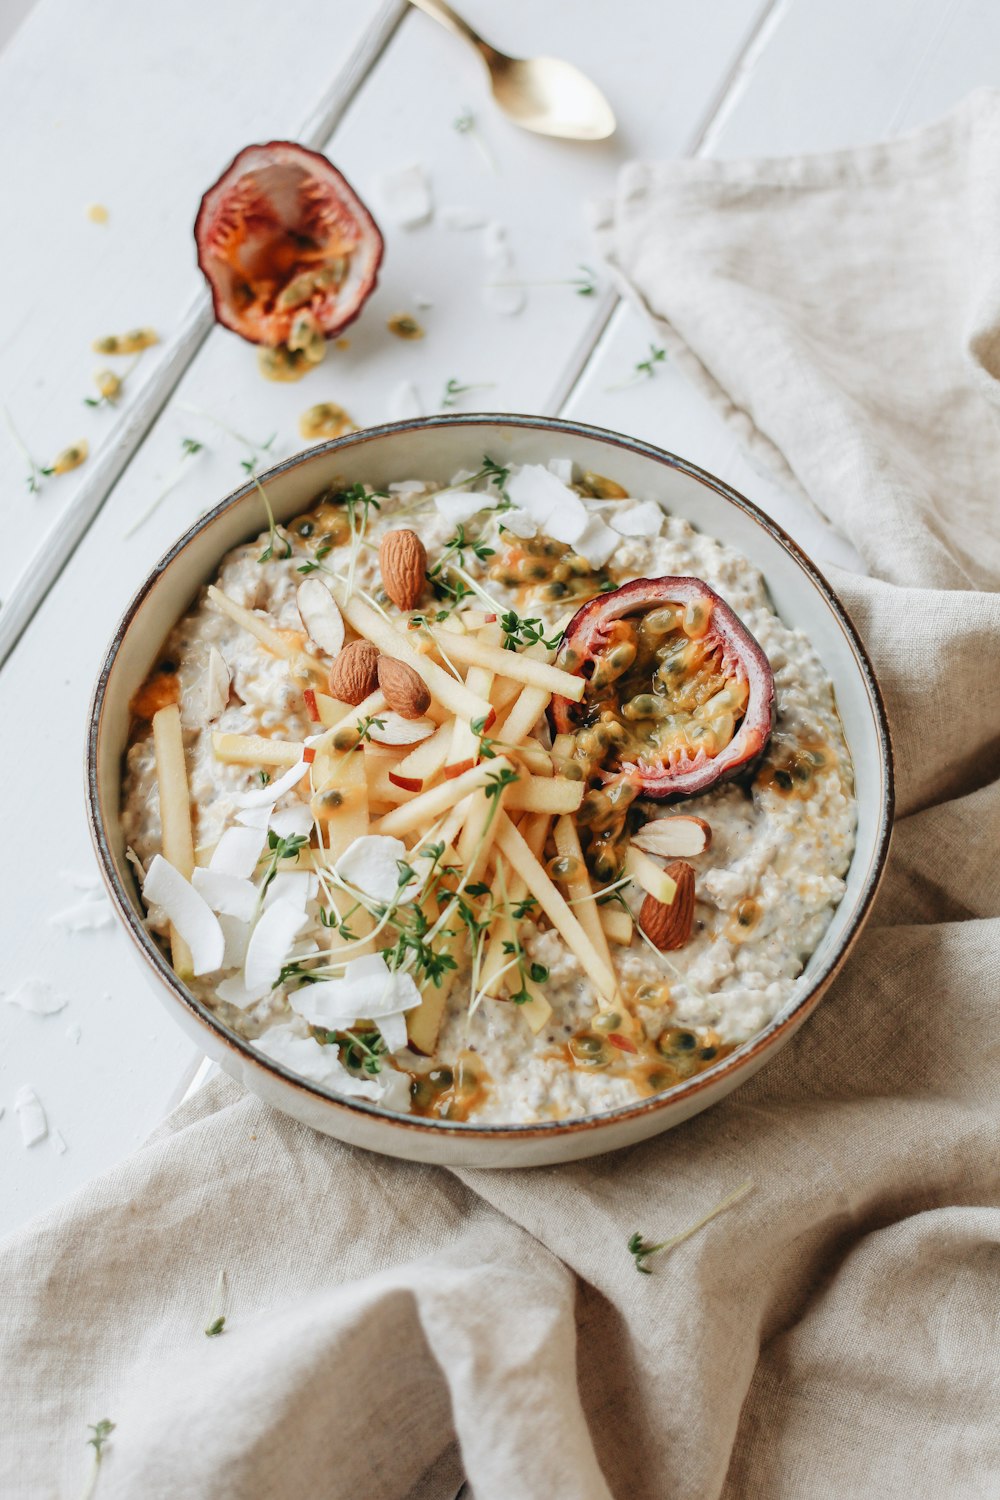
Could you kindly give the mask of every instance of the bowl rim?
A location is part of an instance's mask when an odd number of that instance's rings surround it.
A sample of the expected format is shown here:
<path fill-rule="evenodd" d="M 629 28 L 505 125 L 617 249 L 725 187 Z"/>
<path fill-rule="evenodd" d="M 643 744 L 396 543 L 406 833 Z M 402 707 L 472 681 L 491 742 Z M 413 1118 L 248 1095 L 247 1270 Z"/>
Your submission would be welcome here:
<path fill-rule="evenodd" d="M 420 1135 L 503 1142 L 582 1134 L 674 1109 L 726 1079 L 735 1088 L 741 1073 L 750 1076 L 758 1059 L 785 1033 L 796 1030 L 811 1014 L 846 961 L 870 911 L 885 869 L 895 806 L 893 752 L 884 701 L 870 658 L 842 601 L 819 568 L 779 523 L 729 484 L 690 461 L 646 441 L 593 425 L 564 418 L 511 413 L 472 412 L 440 414 L 379 424 L 298 451 L 234 489 L 184 531 L 154 565 L 124 610 L 102 661 L 89 706 L 85 753 L 87 818 L 100 869 L 114 907 L 138 953 L 174 999 L 240 1059 L 264 1070 L 304 1095 L 351 1118 L 359 1116 Z M 258 487 L 322 457 L 405 432 L 431 431 L 446 427 L 504 427 L 600 441 L 680 472 L 719 494 L 763 528 L 806 574 L 823 597 L 849 645 L 867 689 L 877 735 L 880 777 L 880 823 L 868 873 L 849 923 L 811 985 L 788 1013 L 777 1017 L 710 1068 L 658 1094 L 607 1111 L 560 1120 L 519 1123 L 476 1124 L 402 1115 L 366 1100 L 340 1097 L 267 1057 L 227 1027 L 184 986 L 139 919 L 117 868 L 107 833 L 98 777 L 98 749 L 110 675 L 136 614 L 168 568 L 201 533 Z"/>

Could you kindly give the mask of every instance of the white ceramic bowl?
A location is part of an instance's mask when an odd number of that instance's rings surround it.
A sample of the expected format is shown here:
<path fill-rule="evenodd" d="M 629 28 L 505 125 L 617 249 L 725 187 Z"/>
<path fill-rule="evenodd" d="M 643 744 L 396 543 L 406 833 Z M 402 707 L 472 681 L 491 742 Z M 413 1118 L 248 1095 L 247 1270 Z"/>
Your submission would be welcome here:
<path fill-rule="evenodd" d="M 484 453 L 505 465 L 571 457 L 582 468 L 608 474 L 639 496 L 656 498 L 695 527 L 733 546 L 761 569 L 780 617 L 809 635 L 833 683 L 856 773 L 859 830 L 845 895 L 787 1005 L 766 1028 L 713 1067 L 657 1096 L 598 1115 L 536 1125 L 485 1126 L 400 1117 L 364 1101 L 339 1099 L 267 1059 L 230 1031 L 184 987 L 142 925 L 142 906 L 119 831 L 120 778 L 129 720 L 128 703 L 154 664 L 165 638 L 230 548 L 260 534 L 261 500 L 252 483 L 232 493 L 179 539 L 140 588 L 110 644 L 92 699 L 86 782 L 96 851 L 116 910 L 138 953 L 147 977 L 187 1033 L 233 1077 L 271 1104 L 324 1133 L 385 1154 L 448 1165 L 507 1167 L 557 1163 L 625 1147 L 671 1127 L 719 1100 L 776 1054 L 806 1019 L 847 957 L 871 906 L 888 850 L 893 802 L 891 752 L 884 710 L 869 660 L 840 602 L 818 570 L 774 522 L 728 486 L 688 462 L 636 440 L 569 422 L 533 417 L 465 414 L 385 425 L 311 448 L 261 475 L 278 521 L 298 515 L 332 480 L 366 481 L 377 487 L 418 475 L 446 482 L 459 468 L 475 469 Z"/>

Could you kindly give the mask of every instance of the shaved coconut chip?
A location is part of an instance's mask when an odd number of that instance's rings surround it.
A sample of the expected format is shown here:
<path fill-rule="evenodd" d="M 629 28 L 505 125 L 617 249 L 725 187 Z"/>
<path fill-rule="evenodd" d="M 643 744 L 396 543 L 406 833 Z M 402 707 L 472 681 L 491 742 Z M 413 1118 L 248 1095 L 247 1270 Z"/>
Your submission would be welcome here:
<path fill-rule="evenodd" d="M 60 1012 L 68 1003 L 68 998 L 56 992 L 45 980 L 30 978 L 23 981 L 12 993 L 2 995 L 5 1001 L 37 1015 L 50 1015 Z"/>
<path fill-rule="evenodd" d="M 237 795 L 234 801 L 239 808 L 256 808 L 277 802 L 281 796 L 295 787 L 309 768 L 306 760 L 300 760 L 275 781 L 269 782 L 266 786 Z"/>
<path fill-rule="evenodd" d="M 266 910 L 279 900 L 284 900 L 295 906 L 297 910 L 304 911 L 309 900 L 314 899 L 318 892 L 318 878 L 312 871 L 278 871 L 269 884 L 263 903 L 263 909 Z"/>
<path fill-rule="evenodd" d="M 53 914 L 49 919 L 49 925 L 62 927 L 73 932 L 100 930 L 111 925 L 113 921 L 113 911 L 108 900 L 102 898 L 86 900 L 76 905 Z"/>
<path fill-rule="evenodd" d="M 288 838 L 293 836 L 308 837 L 312 830 L 314 820 L 309 805 L 302 803 L 291 807 L 272 813 L 269 820 L 269 827 L 281 838 Z"/>
<path fill-rule="evenodd" d="M 225 939 L 217 918 L 205 900 L 195 889 L 162 855 L 156 854 L 151 862 L 141 891 L 147 904 L 157 906 L 174 927 L 191 952 L 193 973 L 198 976 L 221 968 L 225 945 Z"/>
<path fill-rule="evenodd" d="M 34 1090 L 27 1085 L 20 1089 L 15 1097 L 14 1108 L 18 1117 L 23 1146 L 30 1147 L 44 1139 L 48 1133 L 48 1123 L 44 1109 Z"/>
<path fill-rule="evenodd" d="M 252 1044 L 257 1051 L 301 1077 L 330 1088 L 340 1094 L 365 1098 L 378 1102 L 390 1097 L 399 1099 L 398 1087 L 389 1082 L 390 1077 L 403 1079 L 408 1089 L 409 1079 L 404 1075 L 387 1071 L 374 1076 L 355 1077 L 341 1064 L 336 1046 L 323 1045 L 311 1038 L 299 1036 L 290 1025 L 271 1028 Z M 390 1107 L 405 1110 L 405 1105 L 394 1102 Z"/>
<path fill-rule="evenodd" d="M 620 535 L 595 516 L 590 516 L 583 532 L 572 544 L 575 552 L 582 557 L 594 568 L 602 568 L 621 544 Z"/>
<path fill-rule="evenodd" d="M 270 988 L 277 979 L 293 941 L 307 921 L 305 910 L 289 901 L 278 899 L 264 912 L 255 926 L 248 945 L 244 969 L 244 983 L 248 991 Z"/>
<path fill-rule="evenodd" d="M 251 989 L 246 987 L 242 974 L 232 976 L 218 983 L 215 990 L 216 996 L 238 1009 L 245 1010 L 270 995 L 271 985 L 264 985 Z"/>
<path fill-rule="evenodd" d="M 428 310 L 434 307 L 434 302 L 424 293 L 418 291 L 413 293 L 412 298 L 413 303 L 418 310 Z"/>
<path fill-rule="evenodd" d="M 391 1054 L 408 1047 L 408 1036 L 405 1016 L 400 1013 L 381 1017 L 378 1024 L 378 1028 L 387 1049 Z"/>
<path fill-rule="evenodd" d="M 415 164 L 384 174 L 377 179 L 376 188 L 386 213 L 400 228 L 414 228 L 426 222 L 432 214 L 433 204 L 429 179 L 421 165 Z"/>
<path fill-rule="evenodd" d="M 74 1023 L 67 1027 L 65 1033 L 66 1039 L 74 1043 L 78 1043 L 81 1039 L 82 1035 L 82 1031 L 80 1027 Z"/>
<path fill-rule="evenodd" d="M 68 1147 L 64 1137 L 57 1129 L 52 1132 L 52 1139 L 56 1152 L 61 1155 L 66 1153 Z"/>
<path fill-rule="evenodd" d="M 262 827 L 232 827 L 224 831 L 210 859 L 208 868 L 211 872 L 226 876 L 248 878 L 253 874 L 263 849 L 266 837 L 266 824 Z"/>
<path fill-rule="evenodd" d="M 570 485 L 573 481 L 575 466 L 573 460 L 567 459 L 554 459 L 549 461 L 547 466 L 550 472 L 565 485 Z"/>
<path fill-rule="evenodd" d="M 289 1004 L 311 1024 L 322 1026 L 352 1025 L 362 1018 L 378 1022 L 379 1018 L 407 1011 L 420 1004 L 421 993 L 410 975 L 389 970 L 379 954 L 352 960 L 346 964 L 343 978 L 307 985 L 289 995 Z"/>
<path fill-rule="evenodd" d="M 507 491 L 514 506 L 527 511 L 541 529 L 554 538 L 572 544 L 584 533 L 590 518 L 579 496 L 542 465 L 525 465 L 508 480 Z"/>
<path fill-rule="evenodd" d="M 402 381 L 395 387 L 389 399 L 389 420 L 402 420 L 420 417 L 423 413 L 423 404 L 416 386 L 410 381 Z M 408 482 L 405 484 L 389 485 L 390 492 L 396 494 L 418 493 L 426 487 L 420 482 Z"/>
<path fill-rule="evenodd" d="M 481 211 L 457 206 L 446 206 L 441 209 L 440 218 L 443 226 L 451 230 L 466 231 L 484 228 L 488 222 L 486 214 Z"/>
<path fill-rule="evenodd" d="M 512 316 L 521 312 L 526 304 L 526 294 L 523 287 L 515 285 L 498 285 L 493 283 L 509 280 L 515 267 L 514 255 L 509 246 L 506 229 L 498 223 L 492 222 L 486 225 L 483 236 L 483 245 L 487 263 L 487 283 L 483 290 L 483 302 L 492 310 L 504 316 Z"/>
<path fill-rule="evenodd" d="M 425 482 L 417 480 L 406 480 L 390 483 L 387 488 L 390 494 L 403 496 L 412 495 L 423 492 L 426 488 Z"/>
<path fill-rule="evenodd" d="M 260 829 L 266 831 L 270 823 L 271 818 L 274 812 L 273 804 L 255 808 L 245 809 L 237 812 L 236 817 L 238 822 L 248 828 Z"/>
<path fill-rule="evenodd" d="M 500 497 L 497 493 L 489 494 L 478 492 L 457 491 L 445 490 L 434 495 L 435 507 L 442 516 L 453 525 L 464 524 L 484 510 L 496 508 L 500 501 Z"/>
<path fill-rule="evenodd" d="M 369 738 L 378 743 L 388 745 L 401 745 L 414 744 L 430 736 L 439 726 L 429 718 L 406 719 L 394 711 L 386 710 L 378 712 L 378 719 L 368 730 Z"/>
<path fill-rule="evenodd" d="M 245 962 L 246 950 L 251 930 L 248 922 L 240 920 L 224 913 L 219 915 L 219 922 L 224 934 L 225 942 L 223 961 L 220 967 L 224 969 L 242 969 Z"/>
<path fill-rule="evenodd" d="M 230 693 L 231 677 L 229 668 L 218 649 L 213 646 L 210 650 L 202 683 L 202 696 L 205 720 L 210 723 L 223 712 L 227 705 Z"/>
<path fill-rule="evenodd" d="M 321 580 L 308 577 L 296 590 L 296 600 L 300 617 L 311 640 L 328 656 L 334 658 L 339 654 L 344 644 L 345 632 L 343 617 L 329 590 Z"/>
<path fill-rule="evenodd" d="M 538 524 L 527 511 L 522 509 L 514 509 L 503 513 L 500 524 L 504 529 L 521 539 L 532 539 L 538 534 Z"/>
<path fill-rule="evenodd" d="M 610 512 L 608 519 L 611 526 L 622 535 L 633 537 L 651 537 L 659 534 L 664 520 L 664 510 L 654 501 L 645 501 L 620 509 L 615 509 Z"/>
<path fill-rule="evenodd" d="M 258 895 L 256 887 L 250 880 L 229 874 L 221 873 L 211 868 L 194 868 L 192 879 L 194 888 L 217 914 L 224 914 L 237 918 L 246 924 L 252 920 L 257 908 Z"/>
<path fill-rule="evenodd" d="M 340 856 L 334 866 L 334 872 L 339 878 L 376 901 L 386 903 L 393 900 L 399 888 L 399 875 L 398 862 L 406 860 L 407 850 L 402 840 L 389 836 L 371 834 L 357 837 Z"/>

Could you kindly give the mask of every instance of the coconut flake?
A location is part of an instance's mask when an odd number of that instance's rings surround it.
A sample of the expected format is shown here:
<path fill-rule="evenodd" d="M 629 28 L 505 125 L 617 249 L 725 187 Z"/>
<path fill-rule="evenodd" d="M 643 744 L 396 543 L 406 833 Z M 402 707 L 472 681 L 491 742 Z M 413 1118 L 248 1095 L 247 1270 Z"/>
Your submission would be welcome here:
<path fill-rule="evenodd" d="M 215 874 L 238 878 L 249 878 L 254 872 L 266 840 L 266 824 L 262 827 L 231 827 L 223 832 L 209 862 L 208 870 Z"/>
<path fill-rule="evenodd" d="M 269 782 L 266 786 L 237 795 L 234 800 L 238 808 L 258 808 L 269 804 L 273 806 L 281 796 L 296 787 L 308 769 L 308 764 L 301 759 L 276 781 Z"/>
<path fill-rule="evenodd" d="M 309 637 L 327 656 L 334 658 L 339 654 L 344 644 L 345 632 L 343 617 L 330 591 L 320 579 L 307 578 L 299 586 L 296 592 L 296 600 L 300 617 Z"/>
<path fill-rule="evenodd" d="M 40 1016 L 50 1015 L 60 1012 L 68 1003 L 68 998 L 54 990 L 46 981 L 35 978 L 27 978 L 14 991 L 1 997 L 9 1003 Z"/>
<path fill-rule="evenodd" d="M 412 381 L 403 381 L 395 386 L 389 398 L 389 420 L 404 420 L 418 418 L 424 414 L 423 405 L 417 388 Z M 423 482 L 412 482 L 413 486 L 410 490 L 405 490 L 399 485 L 390 485 L 390 493 L 415 493 L 424 489 Z"/>
<path fill-rule="evenodd" d="M 380 1017 L 406 1012 L 420 1004 L 422 995 L 410 975 L 388 970 L 380 954 L 354 959 L 345 965 L 344 977 L 303 986 L 288 996 L 290 1006 L 312 1024 L 322 1026 L 352 1025 L 360 1019 L 371 1019 L 378 1023 Z"/>
<path fill-rule="evenodd" d="M 245 1010 L 270 994 L 271 985 L 262 985 L 249 990 L 244 983 L 242 973 L 225 979 L 216 985 L 215 992 L 218 998 L 240 1010 Z"/>
<path fill-rule="evenodd" d="M 213 972 L 221 967 L 225 948 L 225 939 L 217 918 L 201 895 L 162 855 L 156 854 L 150 864 L 142 892 L 146 904 L 158 906 L 174 927 L 191 952 L 193 974 L 198 975 Z"/>
<path fill-rule="evenodd" d="M 192 882 L 195 889 L 215 912 L 237 918 L 246 924 L 252 920 L 257 908 L 258 894 L 256 887 L 250 880 L 233 875 L 221 873 L 211 868 L 194 868 Z"/>
<path fill-rule="evenodd" d="M 429 179 L 422 166 L 415 163 L 382 175 L 376 181 L 376 188 L 385 211 L 398 227 L 412 229 L 424 223 L 432 216 L 433 202 Z"/>
<path fill-rule="evenodd" d="M 266 832 L 274 811 L 273 803 L 238 811 L 235 816 L 238 822 L 248 828 L 260 829 Z"/>
<path fill-rule="evenodd" d="M 622 543 L 619 534 L 608 526 L 598 516 L 590 516 L 584 530 L 573 543 L 574 551 L 588 562 L 592 568 L 602 568 Z"/>
<path fill-rule="evenodd" d="M 64 1034 L 67 1040 L 75 1044 L 80 1042 L 82 1035 L 82 1029 L 75 1023 L 67 1027 Z"/>
<path fill-rule="evenodd" d="M 309 900 L 314 899 L 318 892 L 318 877 L 311 871 L 278 871 L 270 882 L 262 905 L 265 911 L 278 900 L 284 900 L 304 912 Z"/>
<path fill-rule="evenodd" d="M 554 538 L 573 544 L 586 528 L 589 517 L 580 497 L 543 465 L 523 465 L 508 481 L 507 492 L 514 506 L 526 511 L 541 529 Z"/>
<path fill-rule="evenodd" d="M 227 706 L 230 693 L 231 677 L 228 665 L 216 647 L 210 648 L 202 683 L 203 704 L 206 721 L 211 722 L 221 714 Z"/>
<path fill-rule="evenodd" d="M 99 930 L 112 925 L 114 918 L 113 910 L 105 897 L 89 899 L 53 914 L 49 919 L 49 925 L 62 927 L 69 931 L 78 932 Z"/>
<path fill-rule="evenodd" d="M 59 871 L 59 879 L 74 889 L 84 892 L 94 892 L 102 889 L 102 883 L 100 877 L 93 873 L 78 872 L 65 869 Z"/>
<path fill-rule="evenodd" d="M 389 483 L 388 490 L 391 495 L 408 496 L 422 493 L 426 488 L 425 482 L 421 480 L 406 480 Z"/>
<path fill-rule="evenodd" d="M 287 960 L 290 947 L 307 920 L 304 910 L 288 901 L 279 898 L 261 916 L 254 929 L 248 944 L 244 969 L 244 983 L 247 991 L 259 991 L 263 988 L 268 989 L 275 983 L 282 967 Z"/>
<path fill-rule="evenodd" d="M 526 304 L 526 294 L 521 286 L 496 284 L 511 280 L 515 267 L 514 255 L 509 246 L 506 229 L 496 221 L 486 225 L 483 235 L 483 245 L 487 266 L 487 281 L 482 294 L 485 305 L 493 311 L 505 316 L 513 316 L 521 312 Z"/>
<path fill-rule="evenodd" d="M 243 969 L 251 929 L 249 923 L 223 913 L 218 916 L 224 934 L 225 946 L 221 969 Z"/>
<path fill-rule="evenodd" d="M 538 525 L 527 510 L 520 509 L 513 509 L 503 513 L 500 523 L 505 530 L 522 539 L 532 539 L 538 534 Z"/>
<path fill-rule="evenodd" d="M 54 1147 L 58 1155 L 65 1154 L 68 1148 L 67 1143 L 59 1130 L 54 1130 L 51 1136 Z"/>
<path fill-rule="evenodd" d="M 568 486 L 572 483 L 575 467 L 573 460 L 569 459 L 553 459 L 548 462 L 547 467 L 552 474 L 564 484 Z"/>
<path fill-rule="evenodd" d="M 434 494 L 435 506 L 441 516 L 454 526 L 464 524 L 483 511 L 495 509 L 500 501 L 500 495 L 474 491 L 446 490 Z"/>
<path fill-rule="evenodd" d="M 271 1028 L 252 1044 L 256 1050 L 299 1076 L 330 1088 L 340 1094 L 365 1098 L 378 1102 L 386 1101 L 388 1107 L 404 1113 L 408 1103 L 408 1078 L 395 1070 L 386 1069 L 374 1076 L 358 1077 L 348 1072 L 340 1062 L 336 1046 L 323 1045 L 308 1037 L 300 1037 L 290 1025 Z M 405 1098 L 400 1087 L 400 1083 L 406 1087 Z"/>
<path fill-rule="evenodd" d="M 20 1089 L 15 1097 L 14 1108 L 18 1118 L 23 1145 L 27 1148 L 36 1144 L 48 1135 L 48 1123 L 44 1109 L 35 1091 L 29 1086 L 25 1086 Z"/>
<path fill-rule="evenodd" d="M 664 510 L 654 501 L 644 501 L 634 505 L 612 510 L 608 517 L 610 525 L 623 536 L 636 537 L 650 537 L 659 535 L 664 518 Z"/>
<path fill-rule="evenodd" d="M 340 856 L 334 866 L 334 873 L 342 880 L 376 901 L 385 904 L 393 900 L 399 888 L 399 862 L 405 861 L 407 853 L 405 844 L 395 837 L 372 834 L 357 837 Z"/>
<path fill-rule="evenodd" d="M 387 1049 L 391 1053 L 403 1050 L 408 1044 L 408 1035 L 405 1017 L 401 1012 L 379 1018 L 378 1028 Z"/>
<path fill-rule="evenodd" d="M 314 822 L 312 812 L 306 803 L 298 803 L 291 807 L 272 813 L 269 819 L 269 826 L 282 840 L 293 836 L 308 837 L 311 833 Z"/>

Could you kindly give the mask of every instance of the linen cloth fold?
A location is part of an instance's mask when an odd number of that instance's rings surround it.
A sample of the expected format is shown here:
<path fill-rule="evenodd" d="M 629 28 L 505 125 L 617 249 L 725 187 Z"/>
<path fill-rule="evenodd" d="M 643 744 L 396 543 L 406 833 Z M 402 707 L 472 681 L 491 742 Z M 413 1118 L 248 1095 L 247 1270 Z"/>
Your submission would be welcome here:
<path fill-rule="evenodd" d="M 180 1109 L 138 1154 L 2 1246 L 0 1493 L 9 1498 L 78 1494 L 89 1422 L 116 1421 L 101 1469 L 99 1498 L 259 1500 L 308 1494 L 314 1500 L 452 1500 L 464 1471 L 478 1500 L 870 1500 L 871 1495 L 971 1500 L 1000 1491 L 1000 1039 L 1000 691 L 1000 98 L 987 92 L 930 128 L 886 145 L 824 157 L 751 163 L 683 162 L 628 167 L 601 233 L 604 253 L 681 365 L 739 429 L 853 541 L 873 576 L 834 578 L 872 655 L 886 697 L 897 757 L 899 818 L 886 882 L 857 951 L 815 1016 L 778 1058 L 728 1100 L 664 1137 L 622 1154 L 535 1172 L 446 1171 L 371 1157 L 311 1133 L 219 1078 Z M 640 1277 L 625 1246 L 632 1230 L 657 1239 L 694 1221 L 746 1177 L 755 1190 Z M 225 1333 L 203 1336 L 219 1269 L 226 1270 Z"/>

